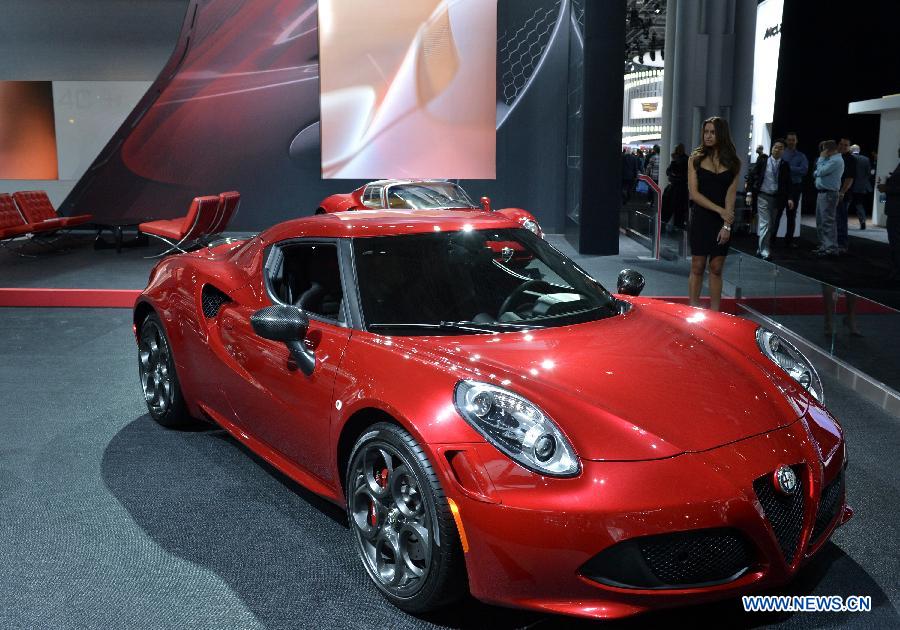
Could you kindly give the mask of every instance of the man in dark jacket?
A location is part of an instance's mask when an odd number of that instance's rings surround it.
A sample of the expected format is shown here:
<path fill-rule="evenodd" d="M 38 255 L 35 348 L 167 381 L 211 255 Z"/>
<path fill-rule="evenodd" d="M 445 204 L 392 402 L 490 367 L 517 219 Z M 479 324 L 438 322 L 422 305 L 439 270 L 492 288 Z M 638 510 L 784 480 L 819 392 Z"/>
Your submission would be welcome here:
<path fill-rule="evenodd" d="M 890 278 L 895 282 L 900 281 L 900 166 L 899 164 L 883 183 L 878 182 L 877 189 L 886 195 L 886 199 L 884 208 L 887 219 L 887 231 L 891 254 L 892 270 Z M 898 148 L 898 158 L 900 158 L 900 148 Z"/>
<path fill-rule="evenodd" d="M 849 241 L 848 236 L 848 214 L 852 195 L 850 191 L 854 183 L 857 169 L 857 160 L 850 150 L 851 144 L 849 138 L 841 138 L 838 145 L 844 164 L 839 195 L 838 205 L 836 209 L 836 226 L 838 250 L 840 254 L 847 253 Z"/>
<path fill-rule="evenodd" d="M 771 237 L 778 227 L 775 221 L 785 206 L 793 211 L 793 202 L 790 198 L 791 180 L 790 165 L 782 157 L 784 146 L 784 139 L 778 139 L 773 142 L 771 156 L 761 155 L 755 164 L 749 182 L 748 197 L 754 197 L 748 200 L 748 205 L 756 201 L 758 216 L 758 232 L 759 238 L 757 255 L 766 260 L 770 260 L 770 249 Z"/>
<path fill-rule="evenodd" d="M 628 202 L 634 189 L 635 183 L 640 172 L 640 159 L 626 148 L 622 153 L 622 196 L 623 204 Z"/>
<path fill-rule="evenodd" d="M 856 173 L 850 191 L 851 197 L 851 205 L 855 211 L 859 222 L 859 230 L 866 230 L 866 206 L 872 204 L 868 202 L 868 196 L 873 190 L 870 178 L 872 167 L 869 159 L 865 155 L 861 154 L 861 147 L 855 144 L 851 146 L 851 154 L 856 158 Z"/>

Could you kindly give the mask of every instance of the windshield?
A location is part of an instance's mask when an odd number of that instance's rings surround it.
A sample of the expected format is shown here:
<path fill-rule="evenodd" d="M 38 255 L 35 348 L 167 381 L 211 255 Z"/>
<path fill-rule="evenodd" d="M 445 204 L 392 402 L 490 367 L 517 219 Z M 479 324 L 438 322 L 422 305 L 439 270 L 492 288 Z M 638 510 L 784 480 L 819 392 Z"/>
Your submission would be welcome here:
<path fill-rule="evenodd" d="M 364 319 L 369 330 L 403 335 L 460 334 L 559 326 L 588 321 L 618 314 L 620 305 L 603 287 L 545 241 L 524 228 L 418 234 L 353 239 L 355 262 Z"/>
<path fill-rule="evenodd" d="M 451 182 L 427 182 L 423 183 L 396 184 L 391 186 L 388 192 L 388 207 L 394 209 L 472 208 L 477 207 L 461 187 Z"/>

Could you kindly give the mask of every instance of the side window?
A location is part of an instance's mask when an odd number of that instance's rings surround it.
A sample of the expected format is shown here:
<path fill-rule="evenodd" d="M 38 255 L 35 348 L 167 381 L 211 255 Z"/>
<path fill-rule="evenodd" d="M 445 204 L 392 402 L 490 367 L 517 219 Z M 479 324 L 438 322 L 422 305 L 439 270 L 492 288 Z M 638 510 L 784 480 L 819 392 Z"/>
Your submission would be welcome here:
<path fill-rule="evenodd" d="M 337 250 L 335 244 L 307 243 L 293 243 L 274 247 L 266 264 L 266 269 L 273 294 L 282 303 L 298 306 L 310 314 L 344 323 L 343 298 Z"/>
<path fill-rule="evenodd" d="M 399 193 L 396 187 L 388 191 L 388 207 L 392 209 L 412 209 L 413 207 Z"/>
<path fill-rule="evenodd" d="M 366 188 L 363 195 L 363 204 L 370 208 L 381 208 L 382 206 L 381 194 L 382 188 L 381 186 L 371 186 Z"/>

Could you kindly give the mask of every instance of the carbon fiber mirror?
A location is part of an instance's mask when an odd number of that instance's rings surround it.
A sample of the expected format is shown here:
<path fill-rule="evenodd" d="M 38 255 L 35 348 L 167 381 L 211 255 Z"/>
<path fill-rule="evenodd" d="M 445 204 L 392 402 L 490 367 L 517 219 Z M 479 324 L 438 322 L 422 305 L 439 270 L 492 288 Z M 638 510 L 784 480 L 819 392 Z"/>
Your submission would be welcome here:
<path fill-rule="evenodd" d="M 299 307 L 287 305 L 274 305 L 256 311 L 250 318 L 252 328 L 256 334 L 265 339 L 282 342 L 286 344 L 298 366 L 305 375 L 310 375 L 315 367 L 315 355 L 303 342 L 309 326 L 309 320 L 306 314 Z"/>
<path fill-rule="evenodd" d="M 617 280 L 617 292 L 624 295 L 639 296 L 645 285 L 645 279 L 640 273 L 632 269 L 624 269 L 619 274 Z"/>

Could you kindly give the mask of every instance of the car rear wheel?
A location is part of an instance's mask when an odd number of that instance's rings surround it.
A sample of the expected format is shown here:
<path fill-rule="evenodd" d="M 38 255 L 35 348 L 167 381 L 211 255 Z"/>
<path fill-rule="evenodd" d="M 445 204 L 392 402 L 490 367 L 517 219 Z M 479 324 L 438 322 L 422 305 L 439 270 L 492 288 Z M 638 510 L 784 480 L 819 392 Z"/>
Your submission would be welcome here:
<path fill-rule="evenodd" d="M 170 345 L 163 326 L 159 318 L 155 313 L 150 313 L 141 325 L 138 345 L 139 351 L 139 372 L 144 398 L 151 416 L 162 425 L 171 428 L 185 428 L 191 425 L 192 421 L 180 390 Z"/>
<path fill-rule="evenodd" d="M 374 425 L 357 440 L 350 457 L 347 474 L 347 507 L 350 526 L 361 559 L 370 578 L 390 601 L 407 612 L 422 613 L 444 606 L 458 599 L 465 591 L 465 568 L 459 537 L 446 497 L 434 471 L 423 450 L 408 432 L 393 424 L 379 423 Z"/>

